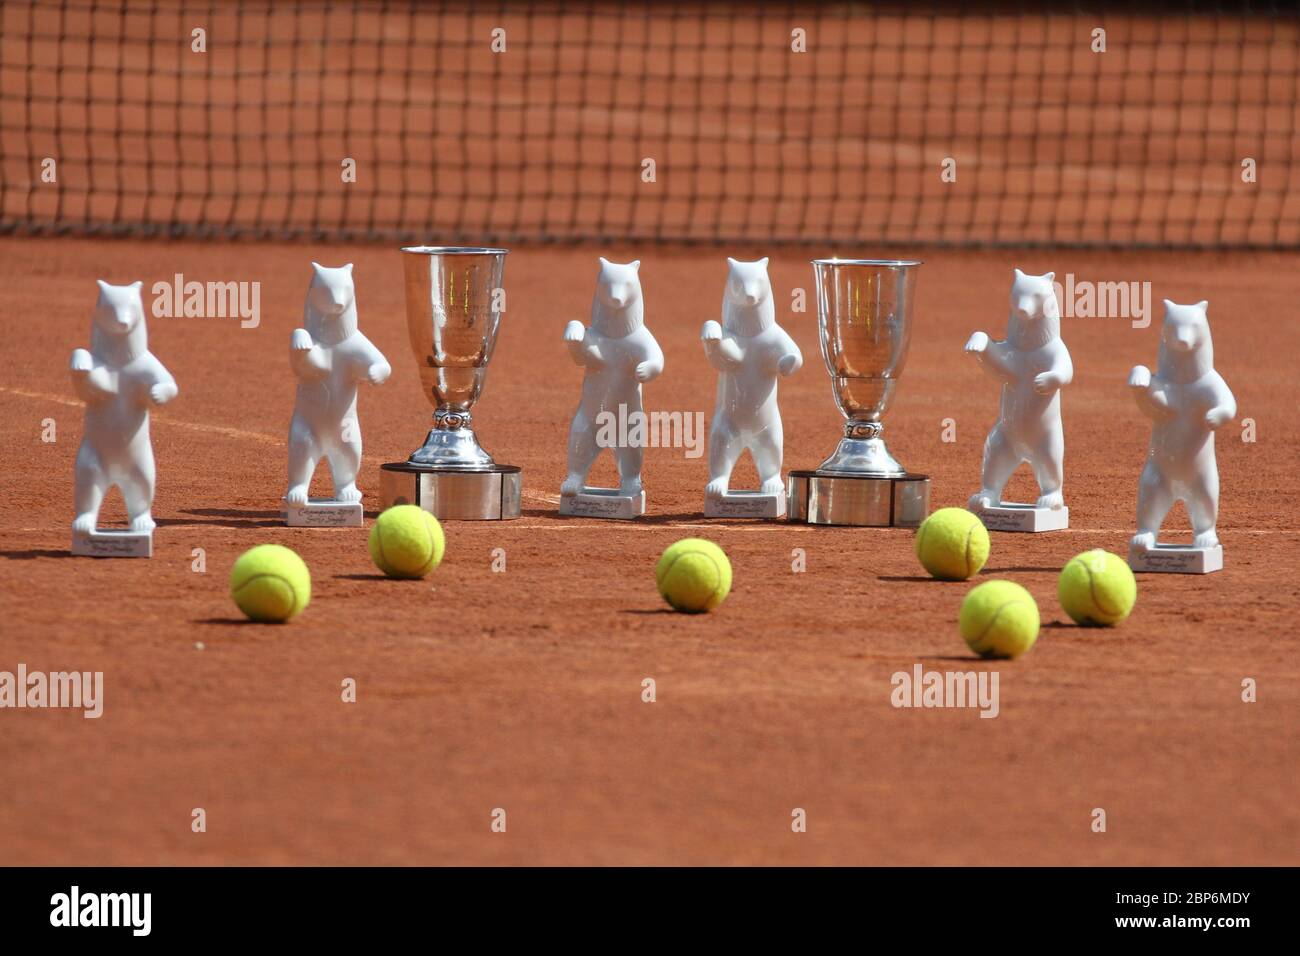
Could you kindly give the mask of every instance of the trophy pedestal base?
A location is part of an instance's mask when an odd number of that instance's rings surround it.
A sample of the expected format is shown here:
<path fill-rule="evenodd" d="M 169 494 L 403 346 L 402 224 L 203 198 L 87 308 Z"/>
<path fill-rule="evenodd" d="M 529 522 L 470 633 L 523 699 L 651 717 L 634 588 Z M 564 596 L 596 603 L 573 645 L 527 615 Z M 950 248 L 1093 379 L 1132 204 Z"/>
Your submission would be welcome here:
<path fill-rule="evenodd" d="M 521 469 L 516 466 L 494 464 L 481 471 L 438 469 L 402 462 L 381 464 L 381 504 L 385 508 L 400 504 L 414 504 L 441 520 L 506 520 L 519 518 L 521 513 Z"/>
<path fill-rule="evenodd" d="M 1069 509 L 1065 506 L 1055 509 L 1026 504 L 1004 502 L 997 506 L 972 510 L 989 531 L 1037 533 L 1064 530 L 1069 527 Z"/>
<path fill-rule="evenodd" d="M 71 553 L 75 556 L 81 556 L 105 558 L 152 558 L 152 532 L 135 532 L 128 529 L 97 529 L 91 532 L 73 531 L 71 547 Z"/>
<path fill-rule="evenodd" d="M 1128 558 L 1129 567 L 1136 572 L 1160 573 L 1205 574 L 1223 570 L 1223 550 L 1221 544 L 1207 549 L 1188 545 L 1158 544 L 1152 549 L 1131 549 Z"/>
<path fill-rule="evenodd" d="M 326 528 L 347 527 L 362 527 L 364 523 L 362 506 L 360 502 L 341 502 L 334 499 L 311 499 L 305 504 L 291 504 L 282 498 L 282 510 L 288 527 Z"/>
<path fill-rule="evenodd" d="M 643 515 L 645 511 L 645 494 L 644 489 L 636 495 L 626 495 L 621 493 L 619 489 L 609 488 L 586 487 L 580 493 L 569 495 L 561 495 L 559 510 L 560 515 L 627 520 Z"/>
<path fill-rule="evenodd" d="M 704 517 L 717 518 L 743 518 L 774 519 L 784 517 L 786 513 L 786 498 L 784 494 L 747 490 L 729 491 L 720 496 L 705 495 Z"/>
<path fill-rule="evenodd" d="M 921 524 L 929 510 L 929 476 L 910 474 L 896 477 L 858 476 L 826 473 L 819 471 L 790 471 L 787 483 L 787 517 L 790 521 L 810 524 L 881 527 L 915 527 Z"/>

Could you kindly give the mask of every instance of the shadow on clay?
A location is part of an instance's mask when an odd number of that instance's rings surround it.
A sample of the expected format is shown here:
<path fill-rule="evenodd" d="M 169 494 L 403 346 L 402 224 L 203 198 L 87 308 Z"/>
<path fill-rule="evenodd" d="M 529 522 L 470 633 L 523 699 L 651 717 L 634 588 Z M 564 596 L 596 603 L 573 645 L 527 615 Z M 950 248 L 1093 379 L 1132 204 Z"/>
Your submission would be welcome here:
<path fill-rule="evenodd" d="M 236 528 L 273 527 L 285 527 L 284 516 L 278 511 L 223 509 L 185 509 L 180 513 L 210 520 L 195 520 L 183 518 L 155 518 L 157 526 L 180 526 L 202 524 Z"/>
<path fill-rule="evenodd" d="M 197 619 L 191 623 L 203 625 L 253 626 L 276 626 L 276 624 L 285 622 L 267 622 L 255 621 L 247 618 L 227 617 L 211 617 L 207 618 Z"/>
<path fill-rule="evenodd" d="M 979 573 L 982 576 L 993 574 L 1035 572 L 1046 572 L 1057 573 L 1062 569 L 1057 566 L 1007 566 L 1009 567 L 985 568 Z"/>
<path fill-rule="evenodd" d="M 642 515 L 630 521 L 618 519 L 565 515 L 560 514 L 557 505 L 549 508 L 525 508 L 520 512 L 525 516 L 566 522 L 575 520 L 587 522 L 605 522 L 622 525 L 628 524 L 645 525 L 668 525 L 685 521 L 697 522 L 706 520 L 702 511 L 683 513 Z M 710 524 L 716 524 L 720 527 L 726 527 L 730 525 L 744 525 L 752 522 L 745 520 L 707 519 Z"/>
<path fill-rule="evenodd" d="M 0 556 L 8 560 L 30 560 L 40 558 L 69 558 L 74 557 L 70 550 L 48 549 L 28 549 L 24 550 L 0 551 Z"/>

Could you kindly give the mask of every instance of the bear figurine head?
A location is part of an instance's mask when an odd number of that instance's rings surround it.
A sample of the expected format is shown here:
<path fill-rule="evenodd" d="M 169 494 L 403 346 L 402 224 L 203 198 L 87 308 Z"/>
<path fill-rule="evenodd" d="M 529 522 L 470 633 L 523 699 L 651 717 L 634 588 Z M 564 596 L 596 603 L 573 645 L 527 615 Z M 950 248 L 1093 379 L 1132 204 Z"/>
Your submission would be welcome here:
<path fill-rule="evenodd" d="M 97 279 L 99 293 L 93 313 L 91 351 L 94 356 L 107 364 L 120 365 L 147 351 L 147 336 L 141 291 L 143 283 L 139 281 L 123 286 L 112 285 Z"/>
<path fill-rule="evenodd" d="M 1048 272 L 1040 276 L 1028 275 L 1016 267 L 1010 295 L 1010 315 L 1008 323 L 1008 340 L 1015 348 L 1034 349 L 1060 336 L 1060 310 L 1054 286 L 1054 272 Z"/>
<path fill-rule="evenodd" d="M 613 263 L 601 256 L 592 311 L 592 327 L 601 334 L 611 338 L 621 338 L 640 328 L 644 320 L 644 309 L 639 274 L 640 260 L 625 264 Z"/>
<path fill-rule="evenodd" d="M 728 257 L 729 272 L 723 300 L 723 327 L 734 334 L 746 337 L 757 334 L 775 323 L 775 310 L 771 285 L 767 270 L 769 260 L 765 257 L 753 262 L 741 261 Z"/>
<path fill-rule="evenodd" d="M 1162 325 L 1157 375 L 1169 381 L 1178 382 L 1194 382 L 1214 367 L 1213 348 L 1207 313 L 1208 301 L 1204 300 L 1192 305 L 1183 305 L 1164 299 L 1165 314 Z"/>
<path fill-rule="evenodd" d="M 352 262 L 336 268 L 322 266 L 312 261 L 312 276 L 307 295 L 304 317 L 304 326 L 316 342 L 326 345 L 334 345 L 348 338 L 357 329 L 357 320 Z"/>

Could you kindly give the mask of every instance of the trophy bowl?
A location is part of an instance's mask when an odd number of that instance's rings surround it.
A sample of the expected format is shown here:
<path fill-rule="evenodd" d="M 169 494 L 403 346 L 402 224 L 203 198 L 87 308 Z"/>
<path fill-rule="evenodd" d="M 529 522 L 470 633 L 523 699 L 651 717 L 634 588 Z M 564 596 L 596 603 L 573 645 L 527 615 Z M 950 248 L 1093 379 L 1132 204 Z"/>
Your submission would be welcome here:
<path fill-rule="evenodd" d="M 481 395 L 500 328 L 504 300 L 503 283 L 506 249 L 479 247 L 415 246 L 402 248 L 407 325 L 410 344 L 418 366 L 423 393 L 433 408 L 433 425 L 423 445 L 412 452 L 406 461 L 381 465 L 381 497 L 384 507 L 406 503 L 417 504 L 440 519 L 478 520 L 514 518 L 520 515 L 521 470 L 515 466 L 498 464 L 481 446 L 474 431 L 471 410 Z"/>
<path fill-rule="evenodd" d="M 919 260 L 829 258 L 812 260 L 815 278 L 821 352 L 831 380 L 833 398 L 845 422 L 843 436 L 834 452 L 815 470 L 791 472 L 787 484 L 787 513 L 789 520 L 818 524 L 870 526 L 916 526 L 927 516 L 929 496 L 929 477 L 908 473 L 890 453 L 884 441 L 882 418 L 891 402 L 905 364 L 911 329 L 911 312 Z"/>

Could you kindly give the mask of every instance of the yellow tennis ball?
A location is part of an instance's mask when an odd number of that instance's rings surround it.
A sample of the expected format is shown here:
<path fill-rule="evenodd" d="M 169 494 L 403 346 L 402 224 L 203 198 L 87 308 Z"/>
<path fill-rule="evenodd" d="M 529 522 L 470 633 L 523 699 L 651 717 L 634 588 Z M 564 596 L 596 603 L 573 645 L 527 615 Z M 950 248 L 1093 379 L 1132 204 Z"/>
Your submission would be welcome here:
<path fill-rule="evenodd" d="M 983 658 L 1017 658 L 1035 644 L 1040 625 L 1039 610 L 1033 598 L 1022 586 L 1010 581 L 994 580 L 978 585 L 967 594 L 960 608 L 959 625 L 962 636 L 971 649 Z"/>
<path fill-rule="evenodd" d="M 915 553 L 920 562 L 932 576 L 945 580 L 965 580 L 977 573 L 987 561 L 990 551 L 990 540 L 986 528 L 977 516 L 964 508 L 948 507 L 939 510 L 928 516 L 918 529 L 915 540 Z"/>
<path fill-rule="evenodd" d="M 708 611 L 718 606 L 728 595 L 732 581 L 732 569 L 727 556 L 719 546 L 708 540 L 697 538 L 688 538 L 677 541 L 664 551 L 656 567 L 656 580 L 659 592 L 672 607 L 679 611 L 695 613 Z"/>
<path fill-rule="evenodd" d="M 252 620 L 266 622 L 284 622 L 301 612 L 309 603 L 311 592 L 310 572 L 300 556 L 289 548 L 276 544 L 262 544 L 245 551 L 232 566 L 230 582 L 231 595 L 238 607 Z"/>
<path fill-rule="evenodd" d="M 1058 594 L 1063 609 L 1078 624 L 1088 626 L 1107 626 L 1119 623 L 1128 617 L 1134 606 L 1137 594 L 1137 584 L 1133 573 L 1125 560 L 1114 554 L 1101 549 L 1095 549 L 1078 555 L 1065 565 L 1059 577 Z"/>
<path fill-rule="evenodd" d="M 422 578 L 440 564 L 445 550 L 445 535 L 436 518 L 418 506 L 406 504 L 390 507 L 379 515 L 371 529 L 368 542 L 371 556 L 376 566 L 389 577 L 413 579 Z"/>

